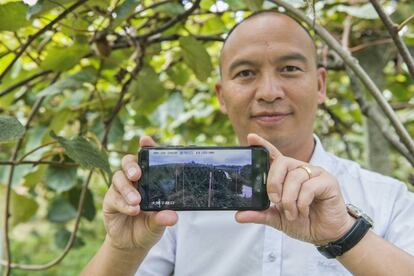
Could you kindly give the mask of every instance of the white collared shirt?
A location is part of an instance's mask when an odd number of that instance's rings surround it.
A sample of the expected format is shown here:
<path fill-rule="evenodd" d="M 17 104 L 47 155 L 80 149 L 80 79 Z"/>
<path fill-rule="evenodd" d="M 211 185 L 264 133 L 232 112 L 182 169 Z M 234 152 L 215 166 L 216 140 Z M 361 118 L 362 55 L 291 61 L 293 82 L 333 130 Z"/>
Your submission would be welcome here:
<path fill-rule="evenodd" d="M 336 259 L 327 259 L 320 254 L 314 245 L 293 239 L 273 228 L 257 224 L 238 224 L 234 218 L 235 211 L 188 211 L 179 213 L 179 221 L 175 226 L 167 228 L 162 238 L 150 251 L 135 275 L 144 276 L 162 276 L 166 275 L 187 276 L 268 276 L 272 275 L 295 276 L 304 275 L 308 276 L 339 275 L 351 275 Z M 336 177 L 340 185 L 346 203 L 351 203 L 359 207 L 374 220 L 373 232 L 413 255 L 414 251 L 414 194 L 408 191 L 404 184 L 392 178 L 362 169 L 357 163 L 343 159 L 326 152 L 323 148 L 318 138 L 316 138 L 316 146 L 310 162 L 313 165 L 322 167 Z"/>

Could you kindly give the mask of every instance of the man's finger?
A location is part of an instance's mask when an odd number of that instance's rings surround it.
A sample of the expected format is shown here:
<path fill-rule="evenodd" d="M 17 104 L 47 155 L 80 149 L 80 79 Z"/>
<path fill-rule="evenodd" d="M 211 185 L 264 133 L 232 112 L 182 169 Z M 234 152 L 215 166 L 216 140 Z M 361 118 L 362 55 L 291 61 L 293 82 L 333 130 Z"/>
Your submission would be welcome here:
<path fill-rule="evenodd" d="M 240 211 L 236 212 L 235 217 L 236 221 L 239 223 L 252 223 L 263 224 L 274 227 L 275 228 L 279 230 L 281 229 L 281 215 L 279 211 L 274 204 L 272 207 L 271 205 L 268 209 L 261 211 Z"/>
<path fill-rule="evenodd" d="M 175 224 L 178 220 L 178 216 L 176 212 L 172 210 L 162 210 L 164 211 L 156 212 L 156 213 L 154 217 L 154 223 L 158 225 L 167 226 L 171 226 Z"/>
<path fill-rule="evenodd" d="M 141 174 L 141 170 L 137 163 L 137 157 L 136 155 L 128 154 L 129 155 L 125 155 L 122 159 L 122 169 L 130 181 L 136 181 L 140 178 Z"/>
<path fill-rule="evenodd" d="M 273 162 L 270 167 L 268 173 L 267 184 L 267 192 L 269 196 L 270 201 L 274 203 L 278 203 L 281 199 L 283 188 L 283 184 L 286 173 L 287 175 L 287 170 L 284 166 L 280 166 L 280 164 L 276 164 L 276 162 Z"/>
<path fill-rule="evenodd" d="M 139 192 L 137 190 L 126 177 L 122 171 L 118 171 L 114 173 L 112 180 L 112 184 L 115 190 L 119 192 L 129 205 L 137 205 L 140 203 L 141 199 Z"/>
<path fill-rule="evenodd" d="M 265 147 L 269 153 L 269 157 L 273 160 L 277 159 L 278 157 L 283 156 L 281 152 L 272 144 L 263 138 L 258 135 L 254 133 L 250 133 L 247 137 L 247 140 L 250 145 L 257 145 Z"/>
<path fill-rule="evenodd" d="M 132 216 L 138 215 L 140 211 L 140 206 L 138 205 L 132 206 L 134 205 L 129 205 L 127 201 L 124 199 L 122 195 L 111 186 L 105 196 L 103 204 L 103 211 L 105 214 L 109 214 L 120 213 L 127 215 Z"/>
<path fill-rule="evenodd" d="M 315 177 L 313 177 L 302 184 L 300 192 L 297 201 L 297 205 L 298 209 L 304 216 L 308 215 L 309 210 L 310 206 L 315 199 L 322 200 L 332 197 L 328 191 L 327 186 L 325 183 L 329 183 L 329 180 L 325 178 L 327 176 L 317 167 L 312 167 L 312 174 L 315 173 Z"/>
<path fill-rule="evenodd" d="M 275 203 L 279 202 L 282 197 L 283 192 L 285 183 L 285 179 L 288 173 L 299 166 L 304 163 L 289 157 L 281 156 L 276 162 L 272 162 L 268 172 L 267 185 L 267 191 L 272 202 Z"/>
<path fill-rule="evenodd" d="M 171 226 L 175 224 L 178 220 L 178 216 L 176 212 L 171 210 L 162 210 L 164 211 L 156 212 L 150 212 L 145 218 L 145 227 L 148 233 L 152 235 L 155 238 L 159 237 L 163 232 L 166 226 Z"/>
<path fill-rule="evenodd" d="M 236 221 L 240 223 L 254 223 L 265 224 L 266 218 L 266 213 L 263 211 L 238 211 L 237 213 L 236 211 L 235 217 Z"/>
<path fill-rule="evenodd" d="M 145 135 L 141 137 L 139 141 L 139 146 L 142 147 L 154 147 L 159 145 L 149 136 Z"/>
<path fill-rule="evenodd" d="M 285 178 L 283 186 L 283 190 L 281 203 L 283 207 L 285 214 L 286 218 L 291 221 L 296 219 L 298 214 L 297 204 L 297 200 L 299 196 L 299 192 L 303 183 L 308 180 L 308 175 L 302 168 L 297 168 L 289 171 Z"/>

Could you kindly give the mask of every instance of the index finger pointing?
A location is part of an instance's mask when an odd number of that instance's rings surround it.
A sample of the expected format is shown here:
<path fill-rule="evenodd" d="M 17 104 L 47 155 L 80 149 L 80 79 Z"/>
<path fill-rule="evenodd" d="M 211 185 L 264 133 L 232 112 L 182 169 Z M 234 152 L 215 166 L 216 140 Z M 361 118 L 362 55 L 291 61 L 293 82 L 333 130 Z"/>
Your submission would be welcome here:
<path fill-rule="evenodd" d="M 154 147 L 159 145 L 152 139 L 152 137 L 145 135 L 141 137 L 139 143 L 140 147 L 149 147 L 147 146 Z"/>
<path fill-rule="evenodd" d="M 250 145 L 257 145 L 265 147 L 269 153 L 270 158 L 273 160 L 278 159 L 276 158 L 280 157 L 284 155 L 272 144 L 268 141 L 258 135 L 254 133 L 250 133 L 247 137 L 247 140 Z"/>

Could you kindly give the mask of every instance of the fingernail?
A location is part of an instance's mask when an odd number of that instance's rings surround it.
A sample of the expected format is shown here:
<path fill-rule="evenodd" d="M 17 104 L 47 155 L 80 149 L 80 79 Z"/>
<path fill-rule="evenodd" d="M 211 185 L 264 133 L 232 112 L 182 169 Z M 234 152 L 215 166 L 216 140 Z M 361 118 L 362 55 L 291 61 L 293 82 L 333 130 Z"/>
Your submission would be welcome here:
<path fill-rule="evenodd" d="M 132 177 L 135 176 L 136 172 L 137 174 L 137 169 L 134 167 L 132 166 L 127 169 L 127 173 L 128 177 Z"/>
<path fill-rule="evenodd" d="M 293 216 L 290 211 L 286 210 L 284 212 L 286 217 L 289 221 L 293 220 Z"/>
<path fill-rule="evenodd" d="M 138 198 L 133 192 L 129 192 L 127 195 L 127 199 L 130 204 L 131 204 L 135 203 L 138 199 Z"/>

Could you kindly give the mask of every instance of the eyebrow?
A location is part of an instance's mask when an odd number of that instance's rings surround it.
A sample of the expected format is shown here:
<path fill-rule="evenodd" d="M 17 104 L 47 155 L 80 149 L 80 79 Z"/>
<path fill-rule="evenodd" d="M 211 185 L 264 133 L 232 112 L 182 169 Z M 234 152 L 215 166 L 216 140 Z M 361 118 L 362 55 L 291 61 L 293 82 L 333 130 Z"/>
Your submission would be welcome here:
<path fill-rule="evenodd" d="M 308 63 L 308 59 L 302 54 L 297 52 L 295 53 L 290 53 L 276 58 L 272 60 L 272 63 L 277 63 L 289 61 L 298 61 L 304 63 Z M 248 66 L 256 67 L 258 63 L 248 59 L 237 59 L 230 65 L 229 70 L 230 73 L 238 67 L 243 65 Z"/>
<path fill-rule="evenodd" d="M 273 60 L 273 63 L 283 62 L 290 61 L 298 61 L 306 64 L 308 62 L 308 58 L 301 53 L 297 52 L 293 53 L 290 53 L 277 58 Z"/>
<path fill-rule="evenodd" d="M 233 72 L 234 69 L 240 66 L 244 66 L 242 65 L 254 67 L 257 66 L 257 63 L 253 61 L 246 59 L 236 59 L 230 66 L 229 71 L 230 73 Z"/>

